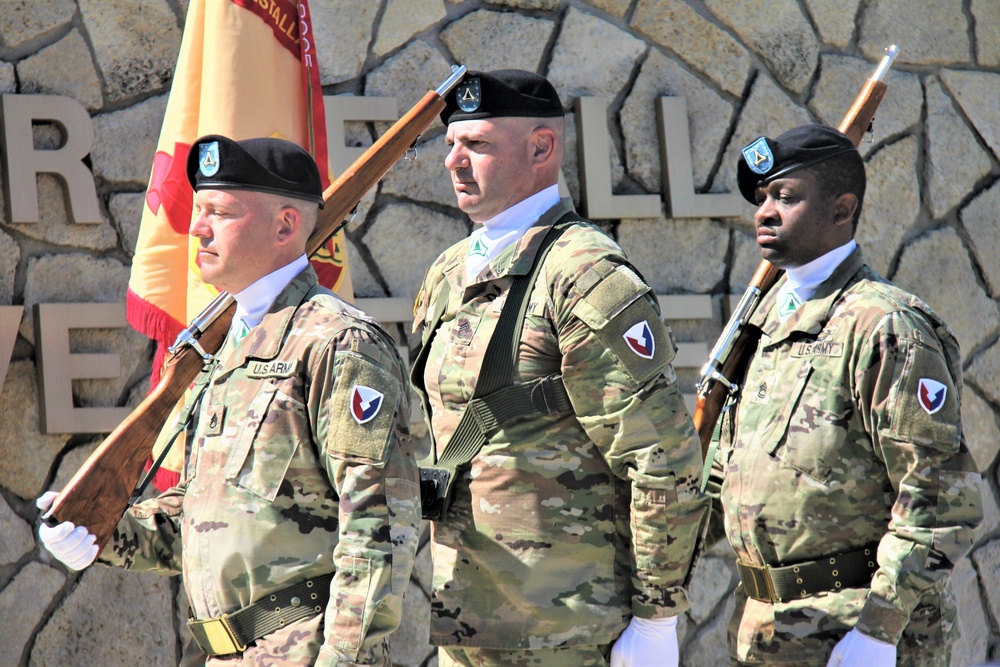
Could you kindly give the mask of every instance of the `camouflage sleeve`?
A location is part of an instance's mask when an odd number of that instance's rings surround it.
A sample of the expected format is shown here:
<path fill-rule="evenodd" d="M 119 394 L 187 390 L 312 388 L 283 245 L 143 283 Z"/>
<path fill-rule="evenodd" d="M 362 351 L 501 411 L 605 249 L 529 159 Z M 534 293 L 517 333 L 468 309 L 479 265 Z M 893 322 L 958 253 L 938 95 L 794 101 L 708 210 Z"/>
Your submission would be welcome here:
<path fill-rule="evenodd" d="M 961 379 L 951 373 L 940 339 L 924 320 L 912 313 L 899 312 L 886 315 L 870 338 L 855 379 L 863 416 L 877 455 L 884 463 L 895 494 L 888 531 L 881 540 L 878 551 L 878 569 L 873 577 L 871 591 L 858 621 L 858 629 L 874 638 L 896 644 L 922 592 L 942 586 L 956 562 L 967 554 L 973 543 L 973 529 L 981 521 L 980 476 L 962 437 L 959 411 Z"/>
<path fill-rule="evenodd" d="M 671 366 L 676 351 L 670 331 L 660 318 L 659 310 L 648 286 L 619 257 L 597 260 L 567 292 L 556 289 L 555 294 L 569 293 L 570 317 L 560 316 L 558 336 L 563 359 L 563 379 L 578 419 L 592 440 L 600 447 L 614 475 L 632 484 L 630 519 L 633 543 L 633 581 L 636 591 L 632 604 L 634 615 L 644 618 L 674 617 L 690 606 L 684 586 L 692 568 L 695 549 L 709 503 L 699 489 L 701 462 L 700 444 Z"/>
<path fill-rule="evenodd" d="M 118 524 L 111 538 L 99 555 L 98 562 L 135 571 L 150 572 L 165 575 L 181 574 L 182 543 L 180 529 L 180 519 L 184 494 L 184 484 L 169 489 L 158 497 L 136 504 L 128 510 Z"/>
<path fill-rule="evenodd" d="M 339 541 L 334 553 L 336 569 L 325 623 L 325 642 L 316 665 L 389 665 L 387 638 L 401 622 L 402 596 L 408 584 L 419 532 L 420 514 L 418 475 L 408 429 L 409 392 L 398 356 L 388 337 L 351 329 L 334 341 L 315 372 L 309 405 L 326 470 L 339 498 Z"/>

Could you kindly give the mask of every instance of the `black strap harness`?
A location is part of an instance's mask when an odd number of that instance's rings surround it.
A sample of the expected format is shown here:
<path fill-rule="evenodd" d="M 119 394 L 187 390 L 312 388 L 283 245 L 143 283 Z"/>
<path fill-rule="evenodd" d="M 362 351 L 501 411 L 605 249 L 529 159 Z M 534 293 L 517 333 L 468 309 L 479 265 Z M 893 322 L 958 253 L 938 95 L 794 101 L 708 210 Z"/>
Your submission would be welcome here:
<path fill-rule="evenodd" d="M 545 234 L 529 274 L 514 277 L 495 330 L 489 341 L 474 391 L 451 438 L 439 458 L 431 429 L 432 450 L 430 458 L 421 463 L 421 493 L 424 519 L 436 520 L 443 518 L 446 514 L 457 469 L 471 461 L 489 439 L 507 423 L 529 414 L 563 414 L 571 411 L 572 407 L 560 375 L 554 374 L 513 385 L 519 342 L 527 309 L 529 293 L 539 274 L 545 257 L 556 241 L 567 228 L 581 219 L 567 211 L 560 215 Z M 431 341 L 440 325 L 447 304 L 448 292 L 444 290 L 432 303 L 427 333 L 411 370 L 411 379 L 420 396 L 425 415 L 430 415 L 430 405 L 423 378 Z"/>

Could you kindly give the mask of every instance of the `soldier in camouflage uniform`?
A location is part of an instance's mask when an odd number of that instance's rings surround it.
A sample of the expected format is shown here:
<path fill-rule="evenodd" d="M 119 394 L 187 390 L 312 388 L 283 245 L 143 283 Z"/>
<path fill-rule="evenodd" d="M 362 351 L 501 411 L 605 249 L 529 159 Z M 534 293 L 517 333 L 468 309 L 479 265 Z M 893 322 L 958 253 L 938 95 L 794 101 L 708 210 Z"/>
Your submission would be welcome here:
<path fill-rule="evenodd" d="M 276 139 L 233 140 L 210 134 L 192 146 L 187 171 L 196 194 L 191 234 L 201 239 L 199 258 L 204 280 L 234 294 L 238 305 L 232 333 L 194 390 L 195 414 L 181 483 L 156 498 L 130 508 L 99 560 L 135 571 L 182 574 L 194 620 L 190 628 L 200 647 L 186 655 L 185 664 L 236 665 L 390 665 L 388 637 L 400 624 L 402 599 L 411 571 L 420 519 L 417 468 L 408 431 L 409 388 L 392 339 L 376 322 L 320 286 L 303 252 L 323 197 L 319 173 L 311 157 L 294 144 Z M 76 570 L 86 566 L 97 553 L 84 528 L 63 525 L 40 528 L 47 547 Z"/>
<path fill-rule="evenodd" d="M 822 665 L 948 665 L 950 644 L 956 636 L 956 609 L 945 581 L 956 562 L 971 549 L 974 528 L 981 519 L 978 472 L 964 442 L 960 420 L 961 358 L 953 333 L 924 302 L 893 285 L 866 265 L 854 239 L 865 190 L 864 162 L 849 139 L 832 128 L 812 125 L 793 129 L 775 139 L 761 137 L 743 149 L 737 172 L 742 196 L 758 206 L 754 221 L 763 258 L 786 271 L 755 311 L 751 324 L 762 332 L 737 399 L 723 416 L 710 479 L 724 520 L 724 532 L 737 555 L 741 581 L 730 631 L 730 651 L 739 664 Z M 716 516 L 711 533 L 721 537 L 722 519 Z"/>
<path fill-rule="evenodd" d="M 422 394 L 438 457 L 445 450 L 478 383 L 484 381 L 483 357 L 503 309 L 518 306 L 507 302 L 513 280 L 530 274 L 544 236 L 557 226 L 565 227 L 528 290 L 524 324 L 505 345 L 518 345 L 512 388 L 546 377 L 563 388 L 564 410 L 551 407 L 560 401 L 551 397 L 501 423 L 470 462 L 458 469 L 450 510 L 432 525 L 434 577 L 430 632 L 442 665 L 580 667 L 594 664 L 655 665 L 677 665 L 676 619 L 690 604 L 684 587 L 692 569 L 695 544 L 707 517 L 708 501 L 698 490 L 701 459 L 697 438 L 671 366 L 676 348 L 651 291 L 612 239 L 595 225 L 576 216 L 557 192 L 563 140 L 563 109 L 555 90 L 543 77 L 516 69 L 470 73 L 449 97 L 442 119 L 448 127 L 446 168 L 450 171 L 459 206 L 480 227 L 443 253 L 428 270 L 415 305 L 414 331 L 422 333 L 422 348 L 410 375 Z"/>

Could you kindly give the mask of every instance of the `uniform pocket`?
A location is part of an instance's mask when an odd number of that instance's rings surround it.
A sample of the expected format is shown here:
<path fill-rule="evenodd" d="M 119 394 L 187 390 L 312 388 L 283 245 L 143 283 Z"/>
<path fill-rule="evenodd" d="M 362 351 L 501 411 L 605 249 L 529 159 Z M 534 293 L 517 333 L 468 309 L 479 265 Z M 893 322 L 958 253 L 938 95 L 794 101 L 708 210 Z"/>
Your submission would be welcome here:
<path fill-rule="evenodd" d="M 846 439 L 846 430 L 829 419 L 824 408 L 824 397 L 813 393 L 817 391 L 827 391 L 822 387 L 810 387 L 809 381 L 814 373 L 813 363 L 808 359 L 803 359 L 794 376 L 783 375 L 776 380 L 784 386 L 775 386 L 770 391 L 784 395 L 784 401 L 776 412 L 769 406 L 756 408 L 771 413 L 764 427 L 766 434 L 761 441 L 770 444 L 769 453 L 790 467 L 821 483 L 826 483 L 830 475 L 835 457 L 842 454 L 842 446 Z"/>
<path fill-rule="evenodd" d="M 340 566 L 336 573 L 332 590 L 336 592 L 337 597 L 328 609 L 334 611 L 333 619 L 329 621 L 333 631 L 333 641 L 335 646 L 348 654 L 351 659 L 357 658 L 362 638 L 366 635 L 371 622 L 372 610 L 375 606 L 371 600 L 372 575 L 370 559 L 346 556 L 341 559 Z"/>
<path fill-rule="evenodd" d="M 297 426 L 306 423 L 305 406 L 281 392 L 274 383 L 268 382 L 250 404 L 235 442 L 226 472 L 226 478 L 242 488 L 268 501 L 275 499 L 302 436 Z"/>

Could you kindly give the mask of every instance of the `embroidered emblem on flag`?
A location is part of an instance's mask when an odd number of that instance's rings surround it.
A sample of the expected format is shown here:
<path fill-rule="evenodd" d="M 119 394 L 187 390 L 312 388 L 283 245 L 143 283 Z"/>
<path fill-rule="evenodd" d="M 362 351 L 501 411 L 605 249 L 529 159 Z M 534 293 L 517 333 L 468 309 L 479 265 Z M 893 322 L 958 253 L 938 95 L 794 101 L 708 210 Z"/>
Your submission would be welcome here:
<path fill-rule="evenodd" d="M 655 341 L 647 321 L 644 320 L 634 325 L 622 335 L 631 350 L 641 357 L 647 359 L 652 359 L 655 351 Z"/>
<path fill-rule="evenodd" d="M 947 386 L 935 380 L 927 378 L 921 378 L 918 383 L 917 397 L 920 405 L 930 416 L 935 413 L 943 407 L 947 393 Z"/>
<path fill-rule="evenodd" d="M 362 385 L 355 385 L 352 391 L 351 404 L 351 411 L 354 418 L 360 425 L 368 422 L 375 418 L 379 411 L 382 404 L 384 395 L 378 391 Z"/>

